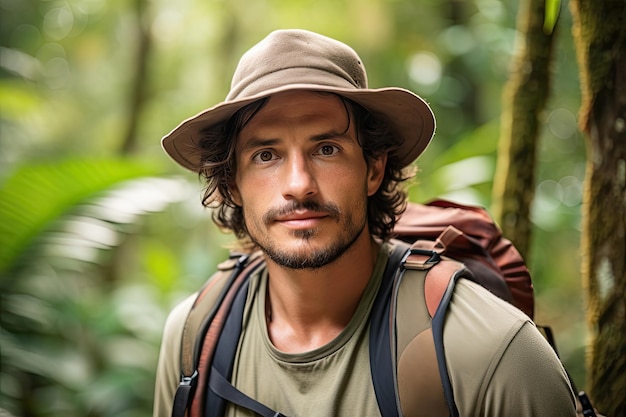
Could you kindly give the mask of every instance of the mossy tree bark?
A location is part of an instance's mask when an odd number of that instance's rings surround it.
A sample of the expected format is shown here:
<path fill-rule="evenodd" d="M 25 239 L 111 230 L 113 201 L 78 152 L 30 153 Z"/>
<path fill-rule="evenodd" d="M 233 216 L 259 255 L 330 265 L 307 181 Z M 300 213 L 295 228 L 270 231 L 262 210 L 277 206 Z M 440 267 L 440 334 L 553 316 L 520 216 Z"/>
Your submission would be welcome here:
<path fill-rule="evenodd" d="M 531 235 L 530 210 L 534 195 L 536 150 L 540 128 L 540 116 L 548 97 L 550 89 L 550 66 L 552 55 L 554 32 L 545 26 L 546 4 L 545 0 L 525 0 L 520 3 L 518 14 L 517 28 L 521 35 L 516 44 L 517 51 L 512 62 L 509 79 L 503 93 L 503 107 L 498 158 L 493 191 L 493 214 L 507 238 L 513 241 L 522 255 L 528 258 Z"/>
<path fill-rule="evenodd" d="M 587 297 L 587 318 L 591 333 L 591 345 L 588 357 L 587 386 L 597 409 L 604 414 L 612 416 L 626 416 L 626 282 L 626 23 L 626 2 L 612 0 L 596 1 L 570 0 L 570 6 L 574 20 L 574 34 L 580 71 L 582 98 L 580 113 L 580 126 L 587 138 L 587 167 L 583 200 L 582 277 Z"/>

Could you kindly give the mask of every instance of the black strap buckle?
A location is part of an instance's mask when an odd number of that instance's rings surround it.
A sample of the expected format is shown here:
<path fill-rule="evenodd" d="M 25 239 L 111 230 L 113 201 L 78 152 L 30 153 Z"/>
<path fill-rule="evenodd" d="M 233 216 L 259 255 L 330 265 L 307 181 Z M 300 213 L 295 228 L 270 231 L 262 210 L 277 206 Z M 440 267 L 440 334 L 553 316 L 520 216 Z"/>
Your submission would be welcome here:
<path fill-rule="evenodd" d="M 437 252 L 433 250 L 424 249 L 416 248 L 410 248 L 403 257 L 401 261 L 401 265 L 405 266 L 404 265 L 409 256 L 414 255 L 421 255 L 429 257 L 425 264 L 437 264 L 441 259 L 441 255 Z"/>

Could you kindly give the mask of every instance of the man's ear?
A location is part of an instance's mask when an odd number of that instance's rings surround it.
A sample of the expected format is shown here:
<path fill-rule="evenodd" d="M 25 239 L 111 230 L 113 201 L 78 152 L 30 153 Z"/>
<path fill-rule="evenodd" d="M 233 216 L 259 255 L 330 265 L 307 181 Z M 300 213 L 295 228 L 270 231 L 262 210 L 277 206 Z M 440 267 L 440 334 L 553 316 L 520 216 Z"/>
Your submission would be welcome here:
<path fill-rule="evenodd" d="M 385 174 L 385 170 L 387 159 L 387 151 L 377 158 L 373 160 L 369 163 L 368 170 L 367 186 L 368 190 L 368 196 L 371 196 L 375 194 L 379 188 L 383 180 Z"/>

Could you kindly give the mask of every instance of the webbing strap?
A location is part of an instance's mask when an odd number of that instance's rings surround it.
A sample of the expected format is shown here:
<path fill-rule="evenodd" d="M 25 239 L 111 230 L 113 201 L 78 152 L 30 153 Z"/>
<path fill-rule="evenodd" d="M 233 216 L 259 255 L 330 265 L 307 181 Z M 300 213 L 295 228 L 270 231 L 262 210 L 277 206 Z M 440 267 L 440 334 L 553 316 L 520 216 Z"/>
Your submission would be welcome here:
<path fill-rule="evenodd" d="M 214 274 L 201 289 L 198 294 L 190 311 L 184 326 L 181 347 L 181 372 L 184 377 L 189 377 L 196 372 L 202 345 L 206 334 L 214 318 L 217 314 L 233 283 L 240 274 L 246 265 L 249 259 L 249 255 L 243 255 L 237 259 L 231 272 L 219 271 Z M 225 283 L 218 296 L 217 300 L 211 303 L 206 296 L 207 292 L 222 281 L 220 278 L 225 274 L 229 275 L 224 279 Z"/>
<path fill-rule="evenodd" d="M 457 280 L 469 272 L 465 269 L 457 270 L 451 278 L 432 319 L 431 326 L 437 360 L 441 381 L 443 387 L 444 395 L 451 417 L 459 417 L 459 412 L 454 399 L 453 388 L 450 379 L 447 365 L 445 357 L 445 350 L 443 340 L 444 321 L 446 312 L 452 297 Z M 433 268 L 429 273 L 436 273 L 437 268 Z"/>
<path fill-rule="evenodd" d="M 227 401 L 253 411 L 264 417 L 285 417 L 284 415 L 273 410 L 243 393 L 233 386 L 229 381 L 232 377 L 235 357 L 242 328 L 243 317 L 250 281 L 246 281 L 237 292 L 225 322 L 222 334 L 230 337 L 220 337 L 216 347 L 208 383 L 207 404 L 206 410 L 211 410 L 210 416 L 221 416 L 225 414 Z"/>
<path fill-rule="evenodd" d="M 231 337 L 221 337 L 225 328 L 227 318 L 236 299 L 237 295 L 241 293 L 240 289 L 245 287 L 247 293 L 248 278 L 260 263 L 260 257 L 259 261 L 251 262 L 248 265 L 235 279 L 227 295 L 222 302 L 218 312 L 211 322 L 210 326 L 205 337 L 204 344 L 201 344 L 201 351 L 198 360 L 199 383 L 197 389 L 198 393 L 192 402 L 190 416 L 193 417 L 199 417 L 208 412 L 212 408 L 204 408 L 204 396 L 207 391 L 208 379 L 208 374 L 210 371 L 211 362 L 216 351 L 216 347 L 220 340 L 226 340 L 235 339 L 234 344 L 239 338 L 239 332 L 235 333 L 229 333 L 227 328 L 225 334 Z"/>
<path fill-rule="evenodd" d="M 237 262 L 235 267 L 228 277 L 215 305 L 206 313 L 207 307 L 205 295 L 207 290 L 218 282 L 218 274 L 214 275 L 200 291 L 186 320 L 183 330 L 181 342 L 181 380 L 175 394 L 172 411 L 172 417 L 185 417 L 189 409 L 191 415 L 199 415 L 201 402 L 194 401 L 195 393 L 199 387 L 201 392 L 204 388 L 203 380 L 199 377 L 200 359 L 202 351 L 208 359 L 212 354 L 211 341 L 205 343 L 206 337 L 211 325 L 214 325 L 213 321 L 224 301 L 227 297 L 233 283 L 241 272 L 248 260 L 248 256 L 241 256 Z M 204 345 L 207 349 L 202 349 Z"/>
<path fill-rule="evenodd" d="M 287 417 L 282 414 L 271 409 L 248 396 L 236 388 L 216 369 L 212 368 L 209 381 L 209 387 L 213 392 L 222 398 L 242 407 L 252 411 L 264 417 Z"/>
<path fill-rule="evenodd" d="M 184 417 L 187 409 L 194 394 L 195 390 L 195 378 L 197 377 L 197 373 L 190 377 L 183 377 L 183 379 L 177 388 L 174 399 L 173 404 L 172 413 L 172 417 Z"/>
<path fill-rule="evenodd" d="M 382 417 L 397 417 L 401 415 L 397 398 L 395 367 L 395 353 L 391 349 L 392 332 L 396 329 L 391 325 L 390 316 L 390 308 L 391 296 L 397 276 L 401 269 L 400 265 L 409 246 L 402 244 L 398 244 L 391 253 L 384 272 L 380 288 L 374 302 L 370 315 L 370 334 L 369 338 L 370 368 L 376 398 Z"/>
<path fill-rule="evenodd" d="M 234 364 L 234 360 L 241 331 L 245 303 L 247 296 L 249 284 L 247 280 L 238 291 L 236 295 L 226 318 L 221 335 L 217 343 L 214 354 L 210 374 L 215 370 L 230 380 Z M 215 393 L 210 385 L 213 375 L 209 375 L 209 389 L 206 394 L 206 410 L 211 410 L 211 416 L 221 416 L 225 415 L 226 403 L 223 398 Z"/>
<path fill-rule="evenodd" d="M 220 291 L 216 302 L 207 302 L 206 294 L 210 286 L 217 285 L 218 275 L 214 276 L 200 292 L 186 320 L 183 332 L 181 351 L 181 381 L 175 394 L 171 417 L 183 417 L 187 415 L 194 417 L 201 417 L 204 413 L 204 397 L 208 380 L 209 366 L 228 311 L 236 293 L 242 283 L 246 281 L 248 277 L 262 262 L 262 258 L 254 254 L 250 256 L 244 255 L 236 260 L 232 272 L 223 271 L 218 273 L 227 273 L 224 284 Z"/>

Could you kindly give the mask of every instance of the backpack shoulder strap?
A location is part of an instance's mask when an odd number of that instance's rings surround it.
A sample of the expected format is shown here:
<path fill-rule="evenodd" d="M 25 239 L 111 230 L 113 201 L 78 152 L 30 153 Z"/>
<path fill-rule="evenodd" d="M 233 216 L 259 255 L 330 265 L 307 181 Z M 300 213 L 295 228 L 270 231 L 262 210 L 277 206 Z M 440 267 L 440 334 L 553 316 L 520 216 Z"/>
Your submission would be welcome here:
<path fill-rule="evenodd" d="M 391 324 L 390 318 L 391 298 L 402 270 L 401 265 L 405 254 L 408 249 L 408 245 L 398 242 L 391 253 L 384 272 L 380 288 L 375 298 L 370 315 L 369 351 L 370 355 L 370 370 L 378 407 L 383 417 L 397 417 L 401 415 L 397 393 L 395 357 L 395 346 L 392 346 L 392 334 L 395 330 Z"/>
<path fill-rule="evenodd" d="M 172 417 L 184 417 L 189 410 L 189 416 L 201 416 L 204 401 L 202 394 L 195 396 L 196 392 L 203 393 L 206 389 L 210 363 L 228 311 L 238 290 L 251 274 L 262 262 L 260 252 L 233 257 L 219 266 L 217 271 L 199 292 L 184 325 L 181 343 L 181 381 L 175 394 L 172 412 Z"/>
<path fill-rule="evenodd" d="M 284 415 L 273 410 L 242 392 L 230 383 L 233 371 L 235 358 L 242 328 L 243 316 L 248 293 L 249 281 L 246 281 L 236 295 L 231 308 L 227 315 L 222 332 L 230 337 L 221 337 L 216 345 L 208 383 L 209 387 L 206 399 L 207 409 L 211 411 L 212 416 L 224 416 L 228 402 L 235 404 L 252 411 L 263 417 L 284 417 Z"/>
<path fill-rule="evenodd" d="M 431 303 L 434 303 L 433 297 L 441 297 L 432 317 L 431 327 L 439 374 L 443 389 L 445 400 L 449 410 L 451 417 L 458 417 L 459 413 L 454 398 L 453 389 L 448 370 L 443 339 L 445 315 L 449 306 L 456 284 L 460 278 L 471 278 L 472 274 L 464 265 L 454 261 L 449 260 L 441 263 L 429 271 L 426 283 L 425 294 L 427 301 L 431 298 Z M 436 293 L 429 294 L 428 280 L 436 281 L 440 281 Z M 447 281 L 447 285 L 442 293 L 440 294 L 441 282 Z M 432 315 L 433 305 L 428 308 Z"/>
<path fill-rule="evenodd" d="M 439 256 L 445 250 L 447 240 L 455 238 L 457 232 L 453 228 L 443 233 L 437 241 L 417 241 L 409 248 L 404 244 L 397 244 L 392 253 L 385 272 L 379 293 L 372 308 L 370 335 L 370 357 L 372 377 L 378 403 L 383 417 L 395 417 L 401 415 L 405 404 L 400 404 L 397 369 L 398 358 L 397 345 L 398 338 L 406 337 L 396 334 L 397 325 L 398 293 L 404 279 L 423 279 L 424 294 L 412 294 L 413 304 L 405 308 L 414 309 L 417 304 L 415 297 L 423 296 L 423 301 L 432 320 L 431 327 L 427 332 L 420 332 L 415 339 L 418 350 L 433 351 L 436 357 L 437 367 L 420 367 L 421 377 L 427 384 L 434 387 L 441 386 L 443 398 L 426 404 L 411 404 L 411 407 L 426 407 L 426 409 L 413 410 L 417 413 L 429 412 L 430 404 L 445 404 L 449 413 L 453 417 L 458 416 L 458 410 L 455 404 L 451 382 L 448 374 L 443 343 L 443 332 L 444 316 L 453 293 L 456 282 L 462 277 L 471 277 L 471 273 L 461 263 Z M 439 388 L 428 392 L 440 393 Z M 422 274 L 413 274 L 414 270 Z M 420 361 L 417 365 L 424 364 Z"/>
<path fill-rule="evenodd" d="M 443 341 L 443 336 L 445 315 L 449 306 L 456 284 L 460 278 L 468 278 L 474 280 L 473 274 L 468 270 L 464 264 L 448 258 L 441 257 L 451 243 L 464 233 L 453 226 L 448 226 L 434 241 L 426 240 L 418 240 L 411 247 L 406 261 L 402 266 L 406 269 L 421 269 L 428 267 L 424 289 L 424 296 L 429 315 L 432 317 L 431 324 L 431 329 L 439 374 L 445 401 L 451 417 L 458 417 L 459 413 L 454 398 L 453 389 L 449 374 L 445 357 L 445 347 Z M 424 262 L 425 256 L 431 256 L 428 260 Z"/>

